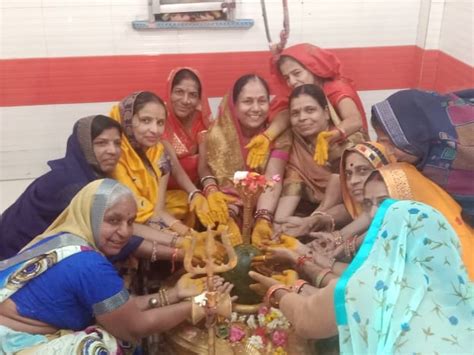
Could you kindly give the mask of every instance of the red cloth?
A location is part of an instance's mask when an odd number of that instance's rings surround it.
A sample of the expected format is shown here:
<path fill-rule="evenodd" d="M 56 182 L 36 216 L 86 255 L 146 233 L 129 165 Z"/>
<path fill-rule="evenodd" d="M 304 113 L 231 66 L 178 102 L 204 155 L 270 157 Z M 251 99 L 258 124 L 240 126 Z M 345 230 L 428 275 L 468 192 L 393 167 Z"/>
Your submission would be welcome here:
<path fill-rule="evenodd" d="M 353 81 L 341 75 L 341 65 L 339 59 L 332 53 L 326 50 L 310 44 L 304 43 L 289 47 L 279 55 L 291 57 L 296 60 L 317 77 L 324 79 L 323 89 L 328 99 L 337 111 L 337 104 L 344 98 L 351 98 L 355 103 L 362 117 L 364 131 L 367 131 L 367 122 L 365 112 L 361 101 L 353 85 Z M 274 98 L 271 103 L 270 119 L 272 120 L 277 113 L 288 107 L 288 98 L 290 91 L 285 81 L 276 65 L 276 61 L 273 61 L 272 69 L 272 73 L 276 75 L 281 83 L 285 86 L 285 90 Z"/>
<path fill-rule="evenodd" d="M 207 130 L 211 117 L 211 112 L 207 96 L 205 93 L 203 82 L 197 70 L 187 67 L 180 67 L 173 70 L 168 77 L 167 88 L 165 100 L 167 105 L 168 115 L 163 139 L 171 143 L 177 154 L 179 160 L 184 169 L 192 181 L 196 183 L 199 179 L 197 168 L 198 164 L 198 137 L 200 132 Z M 198 78 L 201 84 L 201 103 L 196 109 L 191 130 L 188 134 L 180 120 L 175 115 L 173 110 L 171 101 L 172 83 L 176 74 L 184 68 L 194 73 Z M 178 189 L 179 187 L 171 176 L 168 185 L 168 189 Z"/>

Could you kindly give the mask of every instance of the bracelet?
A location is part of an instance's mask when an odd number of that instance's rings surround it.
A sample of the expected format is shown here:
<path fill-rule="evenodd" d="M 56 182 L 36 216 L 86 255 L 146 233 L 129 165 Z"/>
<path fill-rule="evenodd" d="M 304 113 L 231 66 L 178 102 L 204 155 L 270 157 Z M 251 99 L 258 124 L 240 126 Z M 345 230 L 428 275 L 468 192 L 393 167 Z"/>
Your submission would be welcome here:
<path fill-rule="evenodd" d="M 327 268 L 323 269 L 317 274 L 317 275 L 314 283 L 315 287 L 320 288 L 323 280 L 330 272 L 331 274 L 331 269 Z"/>
<path fill-rule="evenodd" d="M 191 204 L 191 202 L 196 194 L 202 194 L 202 191 L 198 189 L 196 189 L 189 193 L 188 198 L 188 204 Z"/>
<path fill-rule="evenodd" d="M 152 252 L 150 260 L 152 263 L 156 261 L 157 259 L 157 243 L 158 242 L 154 241 L 152 243 Z"/>
<path fill-rule="evenodd" d="M 311 213 L 310 217 L 316 216 L 318 215 L 330 218 L 331 223 L 331 227 L 330 232 L 331 232 L 335 230 L 335 221 L 334 217 L 327 213 L 323 211 L 316 210 L 312 213 Z"/>
<path fill-rule="evenodd" d="M 161 305 L 159 301 L 156 297 L 151 297 L 148 301 L 148 308 L 151 309 L 160 307 Z"/>
<path fill-rule="evenodd" d="M 307 281 L 300 279 L 296 281 L 291 288 L 293 292 L 294 292 L 298 294 L 300 293 L 302 289 L 305 285 L 310 284 Z"/>
<path fill-rule="evenodd" d="M 159 293 L 163 299 L 164 302 L 162 304 L 163 306 L 167 306 L 170 305 L 166 288 L 161 288 L 159 291 Z"/>
<path fill-rule="evenodd" d="M 347 139 L 347 134 L 343 128 L 338 126 L 334 126 L 337 131 L 339 132 L 341 137 L 340 136 L 339 142 L 341 142 Z"/>
<path fill-rule="evenodd" d="M 284 290 L 288 292 L 292 291 L 286 286 L 281 284 L 275 284 L 268 289 L 265 295 L 264 300 L 266 304 L 276 308 L 278 308 L 279 304 L 279 302 L 275 302 L 275 303 L 272 302 L 272 298 L 276 291 L 280 290 Z"/>
<path fill-rule="evenodd" d="M 179 250 L 178 248 L 175 248 L 172 255 L 171 260 L 172 267 L 171 268 L 171 273 L 174 273 L 176 268 L 175 269 L 175 265 Z"/>
<path fill-rule="evenodd" d="M 207 184 L 203 189 L 203 192 L 206 197 L 211 193 L 219 191 L 219 189 L 216 183 L 209 183 L 211 184 Z"/>
<path fill-rule="evenodd" d="M 354 256 L 356 253 L 356 240 L 358 236 L 356 235 L 354 235 L 351 240 L 350 245 L 349 243 L 351 254 Z"/>
<path fill-rule="evenodd" d="M 271 143 L 273 140 L 270 135 L 266 132 L 261 133 L 262 137 L 263 136 Z"/>
<path fill-rule="evenodd" d="M 213 180 L 215 185 L 217 185 L 217 179 L 216 177 L 211 175 L 207 175 L 207 176 L 202 177 L 200 180 L 201 185 L 204 185 L 204 182 L 207 180 Z"/>
<path fill-rule="evenodd" d="M 266 220 L 272 224 L 273 222 L 273 213 L 271 212 L 267 209 L 260 209 L 256 211 L 254 215 L 254 219 L 256 220 L 260 218 Z"/>

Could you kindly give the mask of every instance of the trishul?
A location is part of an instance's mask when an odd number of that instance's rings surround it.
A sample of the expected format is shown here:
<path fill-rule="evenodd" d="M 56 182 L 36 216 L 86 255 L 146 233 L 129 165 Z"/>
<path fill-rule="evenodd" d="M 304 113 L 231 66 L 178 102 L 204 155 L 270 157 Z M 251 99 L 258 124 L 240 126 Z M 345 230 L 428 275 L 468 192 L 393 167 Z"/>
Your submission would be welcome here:
<path fill-rule="evenodd" d="M 193 235 L 190 248 L 185 250 L 184 267 L 187 272 L 195 275 L 206 274 L 207 278 L 207 291 L 200 296 L 198 301 L 200 306 L 201 314 L 193 314 L 192 318 L 199 319 L 206 317 L 206 327 L 208 330 L 208 354 L 215 355 L 215 324 L 217 319 L 216 315 L 222 315 L 230 318 L 231 308 L 231 300 L 228 294 L 224 295 L 214 289 L 213 275 L 228 271 L 234 268 L 237 264 L 237 256 L 231 243 L 227 230 L 222 233 L 208 229 L 206 234 L 205 249 L 204 266 L 196 266 L 192 263 L 196 242 L 197 235 Z M 217 264 L 214 260 L 213 255 L 217 249 L 215 238 L 220 236 L 228 257 L 227 263 Z"/>

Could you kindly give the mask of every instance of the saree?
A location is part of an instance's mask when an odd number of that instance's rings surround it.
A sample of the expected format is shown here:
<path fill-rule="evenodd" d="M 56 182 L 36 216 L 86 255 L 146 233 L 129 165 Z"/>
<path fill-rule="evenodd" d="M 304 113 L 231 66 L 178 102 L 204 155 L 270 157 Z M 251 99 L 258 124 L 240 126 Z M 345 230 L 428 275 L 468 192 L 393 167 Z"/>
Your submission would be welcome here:
<path fill-rule="evenodd" d="M 134 193 L 138 208 L 136 222 L 143 223 L 152 217 L 156 205 L 158 201 L 158 192 L 159 182 L 162 175 L 160 167 L 160 163 L 164 156 L 164 147 L 162 143 L 159 143 L 155 146 L 147 149 L 146 152 L 142 152 L 139 147 L 134 138 L 132 128 L 132 119 L 135 113 L 133 110 L 135 100 L 141 92 L 135 92 L 124 99 L 117 105 L 111 109 L 110 116 L 121 124 L 124 131 L 121 144 L 122 154 L 113 175 L 115 178 L 126 186 Z"/>
<path fill-rule="evenodd" d="M 458 238 L 443 216 L 430 206 L 412 201 L 397 201 L 388 199 L 382 203 L 356 256 L 337 282 L 334 293 L 334 303 L 339 334 L 341 354 L 448 353 L 465 354 L 472 353 L 474 342 L 472 335 L 472 317 L 474 313 L 473 295 L 473 285 L 468 277 L 460 256 Z M 446 229 L 440 229 L 439 225 L 445 225 Z"/>
<path fill-rule="evenodd" d="M 378 169 L 388 189 L 390 197 L 399 200 L 412 200 L 423 203 L 436 209 L 444 216 L 456 233 L 459 239 L 461 246 L 462 258 L 471 279 L 474 280 L 474 230 L 463 221 L 461 214 L 461 208 L 457 202 L 444 190 L 432 181 L 421 174 L 413 165 L 406 163 L 394 163 L 382 167 Z"/>
<path fill-rule="evenodd" d="M 227 94 L 222 100 L 219 106 L 219 113 L 217 118 L 211 125 L 206 135 L 207 161 L 213 175 L 217 178 L 219 185 L 226 187 L 231 187 L 234 174 L 236 171 L 251 170 L 246 164 L 248 150 L 244 146 L 250 141 L 243 136 L 240 125 L 236 116 L 231 94 Z M 285 160 L 288 160 L 292 142 L 292 136 L 290 130 L 280 135 L 270 147 L 271 151 L 267 160 L 263 166 L 267 165 L 269 158 L 273 157 Z M 265 172 L 258 170 L 259 174 Z M 262 127 L 262 132 L 265 128 L 266 127 Z"/>
<path fill-rule="evenodd" d="M 20 196 L 13 205 L 4 211 L 0 220 L 0 260 L 8 258 L 13 256 L 37 235 L 43 232 L 68 205 L 76 193 L 88 183 L 99 178 L 104 175 L 100 172 L 99 165 L 93 151 L 91 136 L 91 126 L 95 116 L 80 118 L 74 125 L 73 132 L 68 139 L 65 158 L 49 161 L 50 171 L 34 180 Z"/>
<path fill-rule="evenodd" d="M 385 165 L 397 162 L 394 156 L 387 153 L 383 145 L 376 142 L 365 142 L 356 145 L 352 148 L 345 150 L 342 155 L 339 168 L 339 176 L 343 201 L 346 209 L 354 220 L 362 211 L 362 207 L 360 204 L 353 200 L 349 191 L 345 174 L 345 159 L 350 152 L 356 152 L 364 157 L 374 169 L 378 169 Z"/>
<path fill-rule="evenodd" d="M 197 70 L 187 67 L 180 67 L 173 70 L 168 77 L 167 88 L 167 95 L 165 99 L 168 109 L 168 114 L 163 139 L 168 141 L 174 149 L 178 157 L 180 163 L 193 183 L 197 183 L 199 179 L 197 168 L 198 166 L 198 147 L 200 134 L 208 128 L 211 120 L 211 112 L 207 96 L 205 93 L 201 78 Z M 172 107 L 171 97 L 172 91 L 172 83 L 177 73 L 184 69 L 189 70 L 197 76 L 201 84 L 201 94 L 200 103 L 196 109 L 192 120 L 193 122 L 190 131 L 187 131 L 178 117 L 177 118 Z M 180 188 L 171 177 L 168 184 L 168 189 L 175 189 Z"/>
<path fill-rule="evenodd" d="M 354 101 L 362 117 L 363 131 L 367 132 L 368 129 L 366 117 L 362 102 L 355 89 L 352 81 L 341 74 L 341 64 L 338 58 L 331 52 L 310 44 L 304 43 L 289 47 L 283 50 L 280 56 L 287 56 L 296 60 L 317 77 L 324 79 L 324 83 L 322 88 L 332 106 L 336 107 L 341 100 L 348 97 Z M 288 98 L 290 89 L 288 89 L 286 83 L 275 63 L 271 67 L 273 72 L 282 84 L 281 86 L 286 88 L 282 93 L 274 98 L 271 103 L 270 121 L 274 118 L 276 114 L 288 108 Z"/>
<path fill-rule="evenodd" d="M 388 99 L 373 106 L 372 111 L 373 116 L 397 148 L 420 159 L 417 168 L 426 176 L 444 189 L 462 206 L 466 221 L 474 226 L 474 160 L 474 88 L 463 92 L 461 97 L 454 93 L 443 95 L 437 93 L 418 90 L 403 90 L 391 95 Z"/>
<path fill-rule="evenodd" d="M 107 262 L 99 253 L 98 245 L 100 241 L 99 232 L 108 203 L 109 198 L 119 183 L 111 179 L 95 180 L 82 189 L 72 200 L 70 204 L 58 217 L 45 232 L 34 239 L 17 255 L 0 263 L 0 304 L 7 299 L 13 299 L 20 314 L 21 307 L 18 302 L 26 292 L 32 292 L 39 297 L 46 291 L 36 287 L 36 281 L 41 278 L 45 280 L 49 274 L 54 273 L 62 263 L 70 262 L 73 258 L 93 252 Z M 81 292 L 92 294 L 100 298 L 99 302 L 90 304 L 95 316 L 114 310 L 124 304 L 129 298 L 128 292 L 123 288 L 123 281 L 115 282 L 121 278 L 115 273 L 113 282 L 103 277 L 103 271 L 99 268 L 94 271 L 102 281 L 76 286 L 80 293 L 70 296 L 77 300 L 76 308 L 81 308 L 84 298 Z M 70 329 L 50 335 L 44 336 L 48 339 L 39 337 L 29 338 L 28 333 L 12 331 L 3 326 L 0 333 L 3 338 L 2 344 L 11 343 L 12 339 L 22 339 L 19 343 L 29 346 L 45 343 L 44 347 L 52 340 L 58 344 L 67 344 L 63 341 L 75 346 L 81 343 L 84 337 L 69 337 L 61 341 L 56 341 L 59 334 L 71 334 Z M 87 266 L 79 262 L 74 271 L 71 267 L 64 273 L 62 286 L 66 286 L 62 292 L 66 293 L 70 291 L 68 284 L 81 276 L 73 272 Z M 66 304 L 54 305 L 47 307 L 41 307 L 35 310 L 31 318 L 44 322 L 44 314 L 54 307 L 66 307 Z M 75 319 L 63 320 L 69 316 L 66 311 L 56 322 L 48 324 L 61 324 Z M 89 340 L 86 348 L 95 349 L 94 342 L 101 341 L 100 337 L 94 340 L 92 335 Z M 57 278 L 51 276 L 48 280 L 52 288 L 61 281 Z M 60 293 L 55 293 L 59 304 L 61 297 Z M 117 342 L 114 338 L 112 342 L 117 348 Z M 92 328 L 88 334 L 95 333 Z M 75 274 L 72 279 L 69 273 Z M 80 343 L 72 341 L 76 338 Z"/>

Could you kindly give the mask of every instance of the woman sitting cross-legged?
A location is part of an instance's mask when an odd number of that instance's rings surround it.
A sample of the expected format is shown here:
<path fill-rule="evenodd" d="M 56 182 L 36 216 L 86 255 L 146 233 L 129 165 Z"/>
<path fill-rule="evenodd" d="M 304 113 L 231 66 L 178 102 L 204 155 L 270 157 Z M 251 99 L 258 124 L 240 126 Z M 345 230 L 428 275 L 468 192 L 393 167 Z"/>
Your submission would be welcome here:
<path fill-rule="evenodd" d="M 298 335 L 313 339 L 325 338 L 339 334 L 340 353 L 371 354 L 415 353 L 446 353 L 471 354 L 474 343 L 470 329 L 474 310 L 472 299 L 474 290 L 461 258 L 457 235 L 441 213 L 427 205 L 412 201 L 397 201 L 388 199 L 388 191 L 379 174 L 375 173 L 368 180 L 365 187 L 364 206 L 373 218 L 372 224 L 355 258 L 339 278 L 330 281 L 325 287 L 318 289 L 300 282 L 292 290 L 274 280 L 253 272 L 249 273 L 259 284 L 259 288 L 268 289 L 267 298 L 274 306 L 278 306 L 291 323 L 295 326 Z"/>
<path fill-rule="evenodd" d="M 160 290 L 158 294 L 146 296 L 131 297 L 125 288 L 124 283 L 106 257 L 117 254 L 127 243 L 131 235 L 137 209 L 133 194 L 129 189 L 114 180 L 95 180 L 82 189 L 72 200 L 70 204 L 45 232 L 37 237 L 23 250 L 15 256 L 0 263 L 0 353 L 13 353 L 33 347 L 34 353 L 49 354 L 60 352 L 64 354 L 87 353 L 98 353 L 98 349 L 119 353 L 119 343 L 117 339 L 134 342 L 145 336 L 171 329 L 191 315 L 192 308 L 197 306 L 194 302 L 182 300 L 195 296 L 204 290 L 204 279 L 193 279 L 186 275 L 179 280 L 175 287 Z M 228 293 L 232 287 L 228 284 L 223 284 L 221 279 L 215 278 L 214 283 L 223 293 L 222 300 L 230 301 Z"/>

